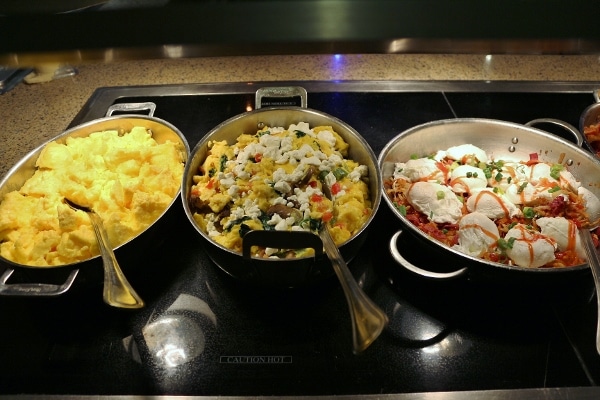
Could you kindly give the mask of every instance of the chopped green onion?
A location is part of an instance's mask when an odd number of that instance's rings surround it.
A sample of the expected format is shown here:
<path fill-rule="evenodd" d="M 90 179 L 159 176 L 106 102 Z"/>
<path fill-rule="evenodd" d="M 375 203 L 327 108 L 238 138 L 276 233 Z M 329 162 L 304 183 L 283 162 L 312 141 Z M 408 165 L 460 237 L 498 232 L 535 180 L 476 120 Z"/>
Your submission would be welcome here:
<path fill-rule="evenodd" d="M 558 191 L 561 190 L 560 186 L 557 185 L 553 187 L 548 190 L 549 193 L 553 193 Z"/>
<path fill-rule="evenodd" d="M 524 207 L 523 210 L 523 215 L 527 218 L 532 218 L 535 216 L 535 212 L 533 208 L 531 207 Z"/>
<path fill-rule="evenodd" d="M 444 199 L 445 195 L 445 192 L 441 191 L 437 191 L 436 194 L 438 200 Z"/>
<path fill-rule="evenodd" d="M 560 177 L 560 173 L 564 168 L 565 167 L 561 164 L 553 164 L 550 170 L 550 176 L 553 178 L 558 180 Z"/>
<path fill-rule="evenodd" d="M 507 240 L 503 238 L 499 238 L 497 241 L 498 248 L 504 251 L 508 249 L 512 249 L 514 244 L 514 241 L 517 239 L 514 237 L 512 237 Z"/>
<path fill-rule="evenodd" d="M 490 179 L 492 176 L 492 171 L 491 167 L 487 167 L 483 169 L 486 179 Z"/>
<path fill-rule="evenodd" d="M 399 211 L 402 216 L 406 216 L 407 210 L 406 211 L 406 206 L 400 204 L 396 204 L 395 206 L 398 211 Z"/>
<path fill-rule="evenodd" d="M 525 188 L 528 184 L 528 182 L 523 182 L 519 187 L 517 191 L 518 194 L 522 193 Z"/>
<path fill-rule="evenodd" d="M 347 171 L 343 168 L 339 167 L 332 171 L 332 172 L 338 181 L 342 179 L 346 176 L 348 175 L 348 171 Z"/>

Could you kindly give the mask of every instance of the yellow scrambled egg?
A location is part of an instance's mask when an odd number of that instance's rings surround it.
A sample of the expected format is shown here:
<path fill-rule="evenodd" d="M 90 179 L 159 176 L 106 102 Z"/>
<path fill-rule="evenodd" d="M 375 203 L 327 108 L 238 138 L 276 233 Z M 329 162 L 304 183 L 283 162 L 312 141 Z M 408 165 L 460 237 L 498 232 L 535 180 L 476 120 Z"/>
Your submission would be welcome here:
<path fill-rule="evenodd" d="M 8 193 L 0 204 L 0 254 L 5 258 L 18 263 L 35 266 L 62 265 L 84 260 L 99 254 L 96 239 L 87 214 L 81 211 L 74 211 L 62 201 L 66 197 L 78 204 L 90 207 L 102 218 L 112 247 L 116 247 L 126 242 L 147 228 L 163 213 L 179 191 L 184 168 L 181 150 L 179 144 L 168 142 L 159 145 L 144 127 L 136 127 L 122 136 L 116 131 L 94 132 L 87 137 L 66 139 L 65 143 L 50 142 L 42 151 L 36 163 L 36 171 L 20 190 Z"/>
<path fill-rule="evenodd" d="M 329 125 L 310 128 L 308 124 L 302 122 L 287 128 L 266 127 L 254 134 L 241 134 L 231 146 L 225 141 L 214 141 L 209 143 L 210 148 L 191 189 L 190 203 L 194 211 L 194 219 L 212 240 L 229 249 L 241 252 L 243 235 L 249 230 L 299 230 L 316 232 L 323 222 L 327 224 L 334 240 L 338 245 L 343 244 L 362 228 L 372 214 L 368 185 L 368 168 L 348 158 L 348 144 Z M 306 250 L 292 252 L 281 249 L 256 249 L 252 254 L 263 257 L 297 257 L 311 254 Z M 323 184 L 330 186 L 333 196 L 333 203 L 323 193 Z"/>

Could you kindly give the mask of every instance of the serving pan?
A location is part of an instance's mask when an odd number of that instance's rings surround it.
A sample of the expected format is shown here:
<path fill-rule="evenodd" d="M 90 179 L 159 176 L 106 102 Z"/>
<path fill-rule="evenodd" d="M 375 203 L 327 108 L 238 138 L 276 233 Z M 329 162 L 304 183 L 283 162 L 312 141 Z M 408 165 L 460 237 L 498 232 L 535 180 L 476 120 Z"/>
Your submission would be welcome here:
<path fill-rule="evenodd" d="M 558 120 L 546 119 L 534 120 L 524 125 L 499 120 L 471 118 L 458 118 L 435 121 L 416 126 L 401 133 L 388 142 L 380 154 L 378 160 L 383 181 L 392 177 L 395 163 L 407 161 L 416 151 L 420 154 L 432 154 L 440 150 L 463 144 L 472 144 L 482 149 L 494 159 L 515 159 L 528 160 L 531 153 L 536 153 L 540 161 L 563 164 L 582 184 L 596 195 L 600 197 L 600 165 L 593 155 L 579 147 L 583 142 L 580 132 L 569 124 Z M 562 275 L 588 270 L 587 264 L 564 268 L 531 268 L 501 264 L 477 258 L 451 248 L 435 240 L 412 224 L 396 208 L 390 198 L 384 193 L 384 198 L 389 207 L 405 228 L 424 242 L 435 246 L 461 262 L 464 266 L 455 270 L 442 272 L 429 270 L 408 262 L 398 250 L 396 244 L 402 233 L 402 229 L 395 233 L 390 242 L 390 250 L 393 257 L 400 265 L 419 275 L 433 279 L 452 279 L 472 273 L 479 274 L 506 275 L 513 278 L 516 274 L 532 276 L 535 280 L 541 276 Z M 569 130 L 575 137 L 577 145 L 532 126 L 541 122 L 557 124 Z"/>
<path fill-rule="evenodd" d="M 594 147 L 588 139 L 588 138 L 584 133 L 586 127 L 591 125 L 600 123 L 600 97 L 598 91 L 594 91 L 594 96 L 595 102 L 587 107 L 582 113 L 579 120 L 579 129 L 583 136 L 584 143 L 596 158 L 600 161 L 600 151 L 595 150 L 598 146 Z"/>
<path fill-rule="evenodd" d="M 205 241 L 206 252 L 215 264 L 228 274 L 241 281 L 270 287 L 283 288 L 303 286 L 321 281 L 333 275 L 333 270 L 330 262 L 323 254 L 323 244 L 316 234 L 304 232 L 270 231 L 251 231 L 244 236 L 243 247 L 246 249 L 243 254 L 233 251 L 213 241 L 198 225 L 194 219 L 192 207 L 190 203 L 190 193 L 194 175 L 207 157 L 209 141 L 227 141 L 229 145 L 234 143 L 241 133 L 254 133 L 263 126 L 286 127 L 293 123 L 306 122 L 312 127 L 321 125 L 330 126 L 349 144 L 349 157 L 359 163 L 368 167 L 372 212 L 368 220 L 359 231 L 339 247 L 341 254 L 346 262 L 350 262 L 365 241 L 369 225 L 373 219 L 380 204 L 381 178 L 375 154 L 364 138 L 355 130 L 344 122 L 326 113 L 307 108 L 306 90 L 300 87 L 273 88 L 265 87 L 256 92 L 256 109 L 233 117 L 218 125 L 205 135 L 202 139 L 191 151 L 190 160 L 186 165 L 184 172 L 181 195 L 185 213 L 195 229 Z M 278 248 L 314 248 L 316 257 L 285 259 L 260 258 L 251 256 L 249 248 L 254 245 Z M 277 106 L 261 107 L 266 99 L 281 99 L 274 102 Z M 280 106 L 295 98 L 300 98 L 300 105 Z"/>
<path fill-rule="evenodd" d="M 10 169 L 0 182 L 0 199 L 10 192 L 21 188 L 27 179 L 31 178 L 36 170 L 36 162 L 44 147 L 52 141 L 63 143 L 69 138 L 85 137 L 95 132 L 109 130 L 116 130 L 120 132 L 129 132 L 132 128 L 141 126 L 152 132 L 153 138 L 159 143 L 171 141 L 179 145 L 183 160 L 187 162 L 190 150 L 187 140 L 180 130 L 168 122 L 153 116 L 156 105 L 150 102 L 143 103 L 129 103 L 117 104 L 109 108 L 105 117 L 93 120 L 74 127 L 49 140 L 27 154 L 14 166 Z M 7 264 L 0 279 L 0 295 L 25 296 L 54 296 L 59 295 L 69 290 L 81 268 L 100 259 L 100 254 L 85 260 L 68 264 L 53 266 L 33 266 L 17 263 L 0 256 L 0 264 Z M 59 284 L 37 283 L 7 283 L 16 268 L 22 268 L 42 270 L 55 269 L 70 269 L 70 273 L 64 283 Z M 126 242 L 116 247 L 115 250 L 122 247 L 143 236 L 149 236 L 149 233 L 156 224 L 168 211 L 179 198 L 180 189 L 168 206 L 153 223 L 144 230 Z M 141 111 L 147 114 L 134 114 Z"/>

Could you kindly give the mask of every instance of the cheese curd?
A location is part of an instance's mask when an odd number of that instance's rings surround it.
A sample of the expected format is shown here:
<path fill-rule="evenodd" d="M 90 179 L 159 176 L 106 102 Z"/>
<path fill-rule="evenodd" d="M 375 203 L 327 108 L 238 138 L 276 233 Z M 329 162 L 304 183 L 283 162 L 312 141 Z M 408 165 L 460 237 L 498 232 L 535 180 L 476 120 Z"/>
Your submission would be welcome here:
<path fill-rule="evenodd" d="M 69 138 L 62 144 L 53 141 L 44 147 L 36 163 L 37 170 L 20 189 L 7 193 L 0 204 L 0 254 L 5 258 L 21 264 L 36 266 L 50 266 L 67 264 L 84 260 L 99 254 L 95 236 L 88 217 L 83 211 L 75 211 L 62 202 L 65 197 L 74 202 L 92 208 L 102 219 L 112 246 L 117 247 L 131 239 L 151 225 L 168 207 L 179 191 L 183 172 L 183 155 L 179 145 L 169 141 L 159 145 L 144 127 L 135 127 L 122 136 L 116 131 L 105 131 L 92 133 L 87 137 Z"/>
<path fill-rule="evenodd" d="M 214 241 L 226 248 L 241 252 L 243 235 L 250 230 L 308 231 L 317 232 L 322 223 L 327 223 L 334 241 L 339 245 L 345 242 L 361 229 L 371 216 L 372 212 L 368 183 L 368 168 L 348 158 L 349 144 L 330 126 L 310 127 L 308 123 L 301 122 L 287 127 L 266 127 L 253 134 L 242 133 L 233 144 L 222 141 L 210 141 L 208 155 L 194 177 L 189 199 L 194 218 L 200 228 Z M 253 255 L 261 257 L 300 257 L 311 254 L 311 249 L 293 251 L 258 247 L 253 250 Z M 323 194 L 323 185 L 330 187 L 333 202 Z"/>

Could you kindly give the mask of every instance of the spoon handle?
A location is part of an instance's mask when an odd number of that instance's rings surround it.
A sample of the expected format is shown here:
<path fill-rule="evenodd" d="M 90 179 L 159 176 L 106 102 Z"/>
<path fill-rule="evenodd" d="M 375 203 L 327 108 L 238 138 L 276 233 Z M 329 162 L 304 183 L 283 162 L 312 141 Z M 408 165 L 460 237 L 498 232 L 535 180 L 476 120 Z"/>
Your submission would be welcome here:
<path fill-rule="evenodd" d="M 600 354 L 600 260 L 589 230 L 584 228 L 579 228 L 580 237 L 588 259 L 588 264 L 592 272 L 596 290 L 596 296 L 598 304 L 598 317 L 596 333 L 596 348 L 598 353 Z"/>
<path fill-rule="evenodd" d="M 88 214 L 92 223 L 102 257 L 104 272 L 104 277 L 103 300 L 109 305 L 116 307 L 133 309 L 144 307 L 144 302 L 128 282 L 119 265 L 112 249 L 108 244 L 108 238 L 101 217 L 91 210 Z"/>
<path fill-rule="evenodd" d="M 353 331 L 353 353 L 358 354 L 365 350 L 369 345 L 373 343 L 383 330 L 388 322 L 387 315 L 367 296 L 356 282 L 339 251 L 326 226 L 322 227 L 319 232 L 319 236 L 323 242 L 324 247 L 342 287 L 350 310 L 351 320 Z"/>

